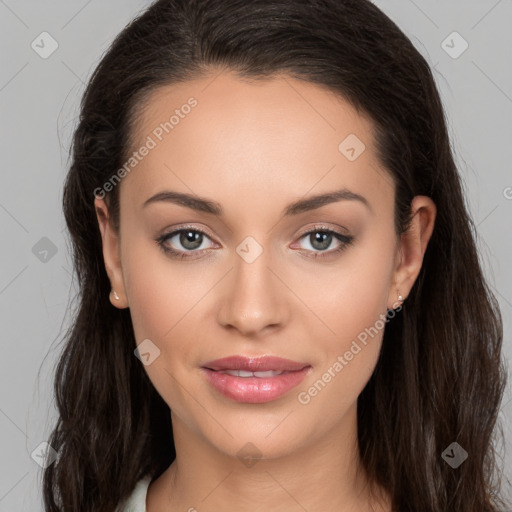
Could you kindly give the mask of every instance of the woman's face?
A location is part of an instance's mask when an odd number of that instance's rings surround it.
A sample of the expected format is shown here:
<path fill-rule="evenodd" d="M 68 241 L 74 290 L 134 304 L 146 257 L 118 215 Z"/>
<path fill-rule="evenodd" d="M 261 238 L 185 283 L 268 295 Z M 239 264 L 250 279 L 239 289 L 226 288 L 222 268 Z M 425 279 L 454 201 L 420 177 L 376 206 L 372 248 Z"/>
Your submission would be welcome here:
<path fill-rule="evenodd" d="M 189 434 L 226 454 L 235 455 L 249 446 L 264 457 L 272 458 L 311 446 L 335 432 L 344 432 L 355 417 L 356 401 L 376 366 L 388 309 L 397 306 L 397 287 L 405 298 L 415 277 L 420 250 L 412 252 L 405 268 L 401 242 L 394 230 L 394 183 L 376 158 L 371 122 L 359 115 L 349 104 L 324 88 L 287 77 L 250 83 L 225 73 L 154 90 L 136 123 L 132 149 L 137 152 L 120 184 L 120 240 L 116 239 L 107 224 L 102 227 L 105 260 L 112 284 L 121 299 L 112 303 L 130 309 L 137 344 L 143 343 L 141 353 L 149 378 L 172 411 L 173 421 Z M 204 368 L 215 366 L 211 361 L 232 356 L 251 358 L 274 356 L 291 360 L 306 370 L 281 375 L 235 376 Z M 191 195 L 188 207 L 169 193 Z M 271 362 L 261 370 L 277 369 L 277 364 Z M 320 200 L 310 200 L 319 195 L 337 194 Z M 104 208 L 103 200 L 96 199 L 97 207 Z"/>

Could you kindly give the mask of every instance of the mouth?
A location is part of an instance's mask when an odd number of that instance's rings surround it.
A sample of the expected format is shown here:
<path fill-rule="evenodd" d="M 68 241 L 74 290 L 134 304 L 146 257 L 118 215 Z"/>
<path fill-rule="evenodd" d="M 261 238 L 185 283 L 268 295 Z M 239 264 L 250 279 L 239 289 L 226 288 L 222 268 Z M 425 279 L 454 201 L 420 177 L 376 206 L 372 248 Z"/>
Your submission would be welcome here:
<path fill-rule="evenodd" d="M 283 371 L 270 370 L 266 371 L 258 371 L 254 372 L 242 370 L 215 370 L 208 368 L 213 371 L 217 371 L 227 375 L 231 375 L 236 377 L 247 378 L 251 377 L 264 378 L 274 377 L 285 373 L 289 373 L 291 372 Z"/>
<path fill-rule="evenodd" d="M 237 355 L 227 357 L 206 362 L 201 366 L 216 371 L 226 371 L 230 370 L 237 371 L 242 371 L 256 373 L 272 371 L 277 372 L 288 372 L 300 370 L 309 365 L 308 363 L 299 362 L 275 356 L 257 356 L 257 357 Z"/>
<path fill-rule="evenodd" d="M 234 401 L 253 404 L 273 401 L 283 396 L 303 381 L 312 368 L 309 364 L 271 356 L 256 357 L 233 356 L 226 358 L 220 359 L 204 363 L 201 369 L 206 379 L 213 388 L 224 396 Z"/>

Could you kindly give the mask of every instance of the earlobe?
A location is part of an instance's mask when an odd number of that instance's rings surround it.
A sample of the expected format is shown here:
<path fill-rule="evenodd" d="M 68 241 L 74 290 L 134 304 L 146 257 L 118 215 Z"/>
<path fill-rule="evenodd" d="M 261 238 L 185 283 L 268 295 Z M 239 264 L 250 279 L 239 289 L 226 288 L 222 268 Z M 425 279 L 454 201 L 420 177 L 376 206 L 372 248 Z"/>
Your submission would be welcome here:
<path fill-rule="evenodd" d="M 120 309 L 128 307 L 124 284 L 123 275 L 120 257 L 119 238 L 112 225 L 109 215 L 108 207 L 103 199 L 97 197 L 94 202 L 97 219 L 102 239 L 102 249 L 105 268 L 111 284 L 112 290 L 109 296 L 112 305 Z"/>
<path fill-rule="evenodd" d="M 434 229 L 436 214 L 436 207 L 432 199 L 426 196 L 415 196 L 411 204 L 411 209 L 412 219 L 408 230 L 401 235 L 399 252 L 400 256 L 400 260 L 395 272 L 393 282 L 393 286 L 390 291 L 390 295 L 388 299 L 388 303 L 397 303 L 396 292 L 404 298 L 408 296 L 418 276 L 421 269 L 425 252 Z"/>

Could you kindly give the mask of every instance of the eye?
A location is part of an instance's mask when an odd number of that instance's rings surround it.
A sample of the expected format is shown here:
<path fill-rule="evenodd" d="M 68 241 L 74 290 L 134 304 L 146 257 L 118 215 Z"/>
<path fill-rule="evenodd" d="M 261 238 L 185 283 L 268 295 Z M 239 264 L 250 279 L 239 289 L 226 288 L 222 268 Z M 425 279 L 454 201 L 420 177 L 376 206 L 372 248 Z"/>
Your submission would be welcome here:
<path fill-rule="evenodd" d="M 317 227 L 302 234 L 300 240 L 305 239 L 311 248 L 306 248 L 307 252 L 314 253 L 308 257 L 318 258 L 319 257 L 328 257 L 343 250 L 348 246 L 353 243 L 354 237 L 350 236 L 322 226 L 323 227 Z M 334 249 L 327 250 L 333 243 L 337 243 Z"/>
<path fill-rule="evenodd" d="M 184 227 L 163 235 L 156 239 L 159 246 L 164 252 L 174 258 L 182 259 L 193 258 L 199 253 L 210 248 L 209 246 L 202 246 L 206 239 L 210 239 L 206 232 L 196 228 L 188 227 Z M 327 227 L 321 226 L 308 231 L 302 234 L 299 240 L 306 239 L 310 246 L 310 248 L 303 249 L 308 253 L 307 256 L 314 258 L 331 256 L 342 251 L 354 241 L 354 237 L 340 233 Z M 333 245 L 334 241 L 338 244 L 334 249 L 326 250 Z"/>
<path fill-rule="evenodd" d="M 156 239 L 156 241 L 161 249 L 167 254 L 181 259 L 193 257 L 192 254 L 200 253 L 203 250 L 210 248 L 209 246 L 204 247 L 203 243 L 209 236 L 203 231 L 196 228 L 189 228 L 186 227 L 175 230 Z"/>

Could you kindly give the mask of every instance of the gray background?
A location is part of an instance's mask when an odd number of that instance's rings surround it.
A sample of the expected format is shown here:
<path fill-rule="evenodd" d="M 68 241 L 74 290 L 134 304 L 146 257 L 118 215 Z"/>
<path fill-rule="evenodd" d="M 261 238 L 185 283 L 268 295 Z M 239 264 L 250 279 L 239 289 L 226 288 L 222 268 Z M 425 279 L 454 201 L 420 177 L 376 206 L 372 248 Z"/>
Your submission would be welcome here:
<path fill-rule="evenodd" d="M 42 511 L 39 482 L 42 470 L 31 455 L 48 436 L 55 419 L 52 391 L 53 368 L 61 348 L 59 332 L 69 324 L 68 301 L 76 292 L 61 206 L 62 187 L 68 163 L 68 151 L 84 84 L 111 40 L 137 12 L 148 5 L 147 1 L 138 0 L 82 1 L 0 0 L 0 20 L 1 64 L 0 72 L 1 152 L 0 225 L 1 233 L 0 300 L 1 330 L 0 387 L 0 512 Z M 504 355 L 508 363 L 512 354 L 512 222 L 512 122 L 512 69 L 509 64 L 512 45 L 512 0 L 375 0 L 376 4 L 402 28 L 433 68 L 446 110 L 455 156 L 465 183 L 468 201 L 479 235 L 478 242 L 487 275 L 502 308 L 505 331 Z M 511 500 L 512 460 L 512 390 L 509 382 L 500 415 L 506 442 L 497 447 L 504 458 L 504 474 L 509 484 L 503 491 Z M 51 40 L 41 32 L 48 32 L 58 45 L 55 52 L 45 59 L 30 46 L 39 42 L 38 52 L 51 50 Z M 470 45 L 460 56 L 464 40 Z"/>

